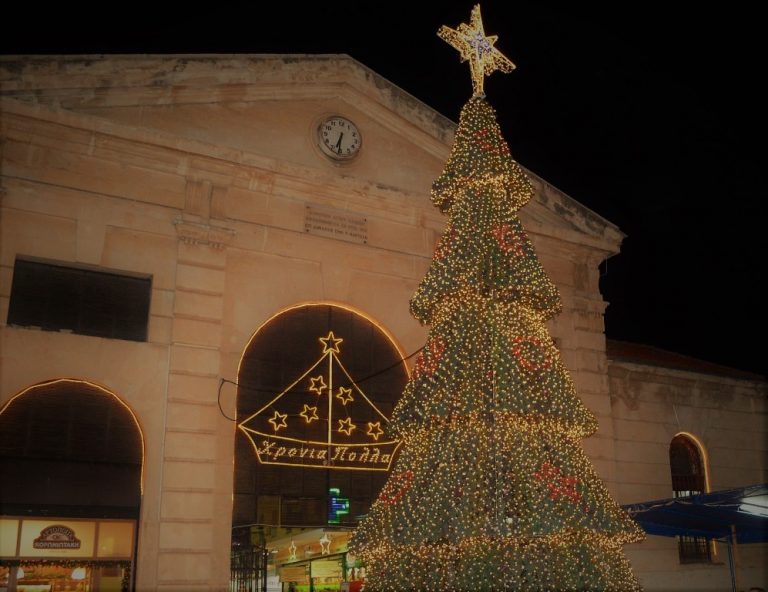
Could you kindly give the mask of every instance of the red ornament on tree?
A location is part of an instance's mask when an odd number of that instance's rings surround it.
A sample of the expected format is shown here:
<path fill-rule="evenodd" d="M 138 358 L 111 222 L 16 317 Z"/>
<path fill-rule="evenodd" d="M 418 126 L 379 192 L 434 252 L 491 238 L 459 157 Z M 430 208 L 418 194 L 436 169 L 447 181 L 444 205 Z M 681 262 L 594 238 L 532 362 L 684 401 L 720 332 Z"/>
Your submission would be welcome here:
<path fill-rule="evenodd" d="M 500 249 L 506 253 L 511 253 L 517 256 L 522 256 L 524 253 L 525 235 L 517 231 L 509 224 L 502 223 L 493 227 L 491 231 Z"/>
<path fill-rule="evenodd" d="M 435 249 L 433 258 L 437 261 L 441 261 L 447 256 L 448 252 L 452 247 L 458 237 L 458 232 L 454 229 L 443 236 L 439 241 Z"/>
<path fill-rule="evenodd" d="M 475 132 L 474 136 L 475 142 L 481 150 L 489 154 L 498 155 L 509 155 L 509 149 L 507 144 L 501 136 L 498 130 L 492 130 L 486 127 Z"/>
<path fill-rule="evenodd" d="M 515 357 L 523 368 L 531 372 L 538 372 L 551 367 L 552 361 L 548 354 L 546 346 L 541 340 L 534 336 L 522 337 L 517 335 L 512 342 L 512 352 Z"/>
<path fill-rule="evenodd" d="M 381 492 L 378 499 L 384 504 L 391 505 L 398 502 L 410 488 L 413 483 L 414 477 L 413 472 L 409 470 L 401 473 L 392 475 L 384 488 Z"/>
<path fill-rule="evenodd" d="M 414 372 L 414 378 L 418 378 L 421 376 L 425 376 L 429 377 L 433 376 L 437 369 L 439 362 L 447 347 L 445 341 L 441 337 L 436 337 L 428 344 L 426 353 L 420 354 L 416 361 Z"/>
<path fill-rule="evenodd" d="M 581 499 L 581 495 L 575 489 L 578 480 L 576 476 L 567 476 L 563 475 L 561 469 L 555 466 L 547 460 L 541 466 L 539 471 L 535 472 L 534 475 L 537 479 L 545 483 L 551 499 L 556 501 L 563 497 L 570 499 L 572 503 L 576 503 Z"/>

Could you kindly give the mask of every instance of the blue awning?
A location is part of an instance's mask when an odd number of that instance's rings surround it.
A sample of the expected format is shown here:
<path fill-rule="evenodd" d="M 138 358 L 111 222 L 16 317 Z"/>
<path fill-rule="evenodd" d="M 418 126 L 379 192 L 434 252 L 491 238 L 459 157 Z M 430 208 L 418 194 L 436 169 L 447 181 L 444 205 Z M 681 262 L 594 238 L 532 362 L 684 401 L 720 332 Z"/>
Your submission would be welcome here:
<path fill-rule="evenodd" d="M 678 536 L 700 536 L 709 539 L 728 539 L 735 528 L 736 540 L 739 544 L 768 542 L 768 484 L 760 484 L 740 488 L 720 491 L 686 497 L 672 498 L 632 504 L 622 506 L 641 526 L 648 534 L 671 537 Z"/>

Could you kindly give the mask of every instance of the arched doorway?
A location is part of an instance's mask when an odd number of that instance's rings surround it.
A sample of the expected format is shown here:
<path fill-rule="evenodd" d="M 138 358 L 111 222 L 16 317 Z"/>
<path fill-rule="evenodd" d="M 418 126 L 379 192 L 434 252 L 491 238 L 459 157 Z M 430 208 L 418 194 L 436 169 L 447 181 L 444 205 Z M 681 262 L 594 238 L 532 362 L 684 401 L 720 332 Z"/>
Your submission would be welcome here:
<path fill-rule="evenodd" d="M 332 585 L 334 578 L 356 578 L 354 559 L 346 556 L 345 537 L 379 494 L 401 443 L 387 434 L 386 425 L 409 377 L 403 350 L 379 323 L 351 307 L 330 303 L 300 304 L 278 312 L 256 331 L 244 351 L 239 368 L 233 518 L 233 542 L 244 547 L 253 544 L 268 548 L 273 577 L 287 584 L 286 573 L 316 585 Z"/>
<path fill-rule="evenodd" d="M 121 592 L 132 588 L 136 539 L 142 492 L 143 438 L 136 416 L 114 393 L 92 382 L 73 379 L 56 379 L 28 387 L 9 400 L 0 410 L 0 518 L 2 525 L 0 588 L 5 584 L 11 592 L 20 584 L 49 586 L 49 590 L 96 590 Z"/>

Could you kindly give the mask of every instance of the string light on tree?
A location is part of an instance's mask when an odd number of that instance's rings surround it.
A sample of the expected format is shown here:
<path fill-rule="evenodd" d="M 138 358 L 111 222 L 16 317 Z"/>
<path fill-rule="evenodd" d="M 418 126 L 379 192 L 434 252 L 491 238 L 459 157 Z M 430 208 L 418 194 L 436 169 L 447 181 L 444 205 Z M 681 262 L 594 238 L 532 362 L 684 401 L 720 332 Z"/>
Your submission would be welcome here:
<path fill-rule="evenodd" d="M 561 311 L 560 294 L 543 269 L 516 213 L 534 196 L 531 182 L 510 154 L 491 107 L 482 95 L 482 79 L 496 69 L 509 72 L 514 66 L 492 46 L 497 38 L 485 36 L 478 6 L 473 9 L 471 21 L 455 30 L 443 26 L 438 34 L 470 61 L 474 94 L 462 111 L 453 147 L 443 173 L 433 182 L 432 201 L 449 219 L 430 266 L 411 300 L 412 316 L 431 327 L 427 343 L 387 429 L 405 442 L 387 484 L 350 541 L 350 550 L 366 562 L 366 592 L 432 591 L 437 592 L 489 592 L 538 590 L 638 591 L 638 585 L 621 545 L 642 539 L 643 533 L 611 497 L 579 443 L 598 429 L 596 419 L 581 401 L 545 324 Z"/>

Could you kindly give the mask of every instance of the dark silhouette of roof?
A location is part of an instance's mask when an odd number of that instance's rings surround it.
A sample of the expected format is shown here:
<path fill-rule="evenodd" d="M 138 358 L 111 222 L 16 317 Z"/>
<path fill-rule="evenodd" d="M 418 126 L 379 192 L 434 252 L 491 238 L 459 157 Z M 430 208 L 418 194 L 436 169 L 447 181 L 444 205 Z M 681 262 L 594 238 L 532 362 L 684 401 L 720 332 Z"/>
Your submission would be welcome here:
<path fill-rule="evenodd" d="M 669 351 L 646 345 L 622 341 L 607 339 L 606 344 L 607 357 L 612 360 L 623 361 L 715 375 L 739 379 L 764 381 L 766 377 L 760 374 L 736 369 Z"/>

